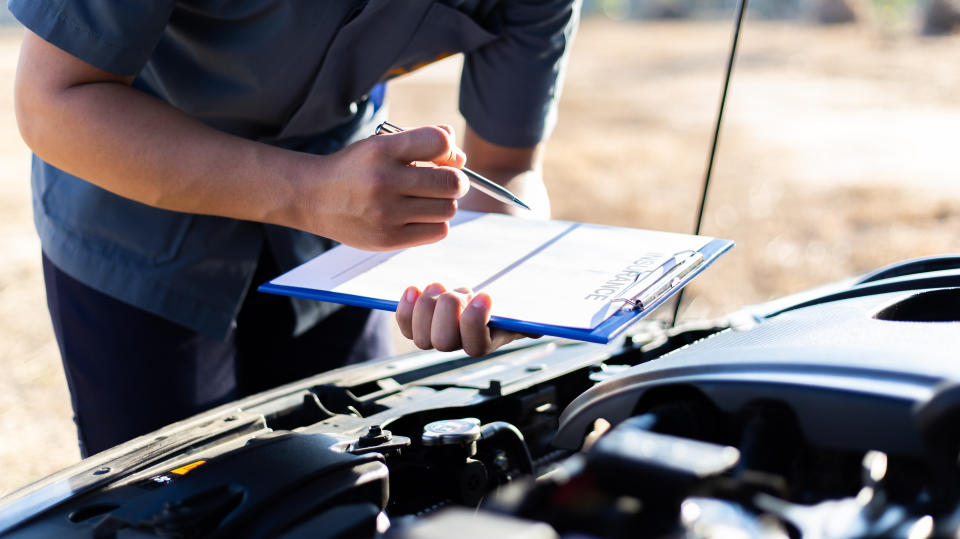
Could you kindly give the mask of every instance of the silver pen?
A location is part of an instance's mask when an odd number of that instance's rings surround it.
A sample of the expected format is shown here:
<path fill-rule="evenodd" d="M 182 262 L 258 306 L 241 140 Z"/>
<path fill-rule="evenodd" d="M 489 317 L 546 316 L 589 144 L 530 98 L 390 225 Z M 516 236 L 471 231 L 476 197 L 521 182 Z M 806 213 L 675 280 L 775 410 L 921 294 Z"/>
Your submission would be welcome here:
<path fill-rule="evenodd" d="M 493 198 L 505 203 L 511 204 L 530 211 L 530 207 L 505 188 L 474 171 L 464 167 L 461 170 L 467 175 L 473 187 Z M 382 133 L 392 134 L 404 131 L 405 130 L 389 122 L 385 121 L 376 128 L 375 134 L 378 135 Z"/>

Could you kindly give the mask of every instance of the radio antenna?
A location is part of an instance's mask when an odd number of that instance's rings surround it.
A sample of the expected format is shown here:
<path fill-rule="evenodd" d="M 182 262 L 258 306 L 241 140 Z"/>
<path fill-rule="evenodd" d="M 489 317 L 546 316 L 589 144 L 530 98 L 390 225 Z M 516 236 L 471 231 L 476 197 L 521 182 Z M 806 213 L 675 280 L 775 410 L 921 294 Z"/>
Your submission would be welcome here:
<path fill-rule="evenodd" d="M 699 235 L 701 230 L 709 186 L 713 168 L 728 90 L 737 49 L 742 24 L 749 0 L 738 0 L 732 43 L 726 66 L 724 81 L 709 154 L 696 221 L 694 234 Z M 676 326 L 684 290 L 681 290 L 677 295 L 672 318 L 671 326 Z"/>

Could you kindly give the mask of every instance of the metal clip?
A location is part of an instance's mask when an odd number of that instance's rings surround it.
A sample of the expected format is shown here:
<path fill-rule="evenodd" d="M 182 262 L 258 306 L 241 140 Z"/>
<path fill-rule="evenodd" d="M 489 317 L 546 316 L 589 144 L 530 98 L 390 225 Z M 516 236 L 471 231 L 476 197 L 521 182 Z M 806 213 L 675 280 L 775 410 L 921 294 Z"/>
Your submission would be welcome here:
<path fill-rule="evenodd" d="M 695 251 L 683 251 L 671 257 L 658 268 L 644 275 L 638 274 L 636 280 L 625 288 L 614 298 L 610 300 L 611 303 L 620 302 L 625 304 L 624 309 L 642 310 L 680 284 L 687 275 L 703 263 L 704 257 L 702 253 Z M 631 294 L 633 290 L 638 290 L 635 294 Z"/>

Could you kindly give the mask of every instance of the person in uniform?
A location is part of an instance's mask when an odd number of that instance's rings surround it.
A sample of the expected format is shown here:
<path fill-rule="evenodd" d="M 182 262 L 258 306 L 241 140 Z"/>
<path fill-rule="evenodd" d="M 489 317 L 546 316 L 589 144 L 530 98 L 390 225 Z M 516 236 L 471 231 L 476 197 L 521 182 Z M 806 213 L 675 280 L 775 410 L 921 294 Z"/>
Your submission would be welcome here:
<path fill-rule="evenodd" d="M 341 242 L 365 250 L 395 249 L 441 240 L 457 208 L 506 212 L 511 209 L 469 188 L 452 128 L 433 125 L 371 138 L 375 126 L 385 119 L 385 80 L 449 55 L 465 53 L 458 104 L 467 124 L 463 146 L 473 168 L 509 188 L 545 216 L 550 209 L 540 173 L 542 147 L 556 120 L 556 102 L 577 19 L 577 0 L 46 0 L 9 0 L 9 9 L 26 28 L 15 84 L 16 113 L 22 136 L 33 152 L 32 193 L 36 226 L 41 239 L 48 304 L 65 369 L 83 454 L 89 455 L 210 407 L 338 366 L 390 354 L 389 315 L 356 308 L 255 293 L 255 286 Z M 486 354 L 518 335 L 486 327 L 492 298 L 432 283 L 423 290 L 411 286 L 400 299 L 397 316 L 401 332 L 421 347 Z"/>

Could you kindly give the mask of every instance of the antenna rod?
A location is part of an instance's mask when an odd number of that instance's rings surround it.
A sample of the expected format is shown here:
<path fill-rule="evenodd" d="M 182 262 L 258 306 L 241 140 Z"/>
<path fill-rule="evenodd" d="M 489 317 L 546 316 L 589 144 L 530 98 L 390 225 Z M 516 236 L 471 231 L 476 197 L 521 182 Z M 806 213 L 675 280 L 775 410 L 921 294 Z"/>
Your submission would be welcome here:
<path fill-rule="evenodd" d="M 710 151 L 701 194 L 694 234 L 700 235 L 709 186 L 713 168 L 728 90 L 737 49 L 742 24 L 746 10 L 748 0 L 739 0 L 738 3 L 731 47 L 727 62 L 723 87 L 714 129 Z M 684 291 L 682 289 L 677 295 L 677 299 L 675 303 L 671 326 L 675 326 L 677 322 Z"/>

